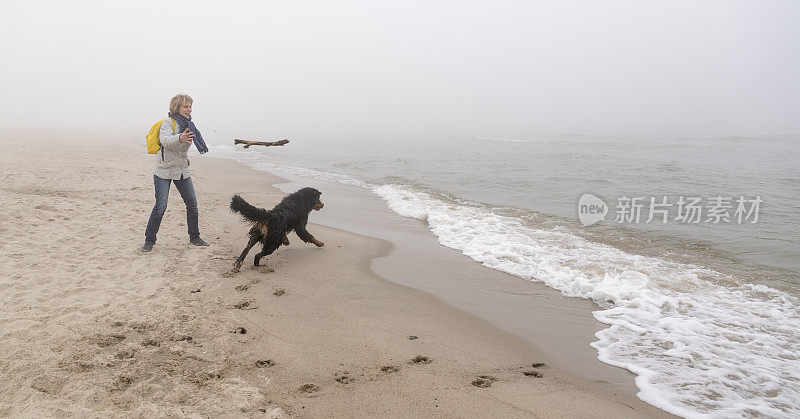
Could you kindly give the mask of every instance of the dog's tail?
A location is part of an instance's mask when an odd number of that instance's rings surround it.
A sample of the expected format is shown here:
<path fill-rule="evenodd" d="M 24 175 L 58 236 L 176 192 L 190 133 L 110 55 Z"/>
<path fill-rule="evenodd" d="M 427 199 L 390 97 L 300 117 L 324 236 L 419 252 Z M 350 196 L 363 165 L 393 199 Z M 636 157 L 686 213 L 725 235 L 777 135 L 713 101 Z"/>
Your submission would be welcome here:
<path fill-rule="evenodd" d="M 268 220 L 270 211 L 262 208 L 258 208 L 248 203 L 240 195 L 233 195 L 230 206 L 231 211 L 240 213 L 247 220 L 254 222 Z"/>

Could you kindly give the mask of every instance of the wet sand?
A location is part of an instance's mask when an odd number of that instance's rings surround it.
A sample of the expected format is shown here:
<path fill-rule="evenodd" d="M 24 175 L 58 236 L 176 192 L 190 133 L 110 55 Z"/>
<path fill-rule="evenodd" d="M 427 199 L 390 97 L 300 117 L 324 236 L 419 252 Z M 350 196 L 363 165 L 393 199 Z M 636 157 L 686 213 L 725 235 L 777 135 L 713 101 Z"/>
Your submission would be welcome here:
<path fill-rule="evenodd" d="M 382 199 L 367 189 L 321 180 L 304 178 L 293 175 L 281 174 L 288 182 L 274 185 L 287 193 L 304 186 L 311 186 L 327 192 L 325 200 L 330 202 L 325 211 L 314 215 L 318 223 L 392 242 L 394 249 L 389 255 L 373 259 L 371 268 L 381 276 L 393 282 L 428 292 L 450 305 L 478 316 L 501 328 L 525 339 L 542 351 L 548 362 L 582 378 L 594 382 L 611 391 L 622 391 L 634 395 L 640 390 L 634 384 L 635 376 L 629 371 L 600 362 L 597 358 L 597 351 L 588 345 L 595 340 L 594 333 L 607 327 L 593 317 L 592 312 L 601 309 L 593 302 L 582 298 L 567 297 L 543 284 L 527 281 L 506 273 L 486 268 L 457 250 L 440 245 L 424 221 L 399 216 L 390 210 Z"/>

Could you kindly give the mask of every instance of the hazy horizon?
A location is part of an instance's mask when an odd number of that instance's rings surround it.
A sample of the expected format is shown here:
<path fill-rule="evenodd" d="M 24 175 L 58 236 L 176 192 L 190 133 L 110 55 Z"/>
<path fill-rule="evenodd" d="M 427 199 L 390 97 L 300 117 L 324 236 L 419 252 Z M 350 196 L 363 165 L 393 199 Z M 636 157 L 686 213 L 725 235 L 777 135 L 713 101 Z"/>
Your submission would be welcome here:
<path fill-rule="evenodd" d="M 160 3 L 7 1 L 0 4 L 0 124 L 1 128 L 96 129 L 142 130 L 142 134 L 167 111 L 169 98 L 181 91 L 194 97 L 194 118 L 210 142 L 219 143 L 234 137 L 260 139 L 311 137 L 447 135 L 528 138 L 540 135 L 665 136 L 744 136 L 800 133 L 800 55 L 798 51 L 800 3 L 788 1 L 691 1 L 469 2 L 437 1 L 415 4 L 375 1 L 282 3 L 268 2 L 229 2 L 222 5 L 197 2 Z"/>

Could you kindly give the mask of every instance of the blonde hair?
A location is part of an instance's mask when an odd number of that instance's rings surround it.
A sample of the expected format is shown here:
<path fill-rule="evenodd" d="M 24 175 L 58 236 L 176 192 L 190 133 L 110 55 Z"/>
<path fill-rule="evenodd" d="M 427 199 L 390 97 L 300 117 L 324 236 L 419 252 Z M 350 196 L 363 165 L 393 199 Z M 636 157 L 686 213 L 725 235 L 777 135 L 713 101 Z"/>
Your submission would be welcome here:
<path fill-rule="evenodd" d="M 183 94 L 176 94 L 170 101 L 169 107 L 169 111 L 171 114 L 175 114 L 179 113 L 180 107 L 187 103 L 193 103 L 193 99 L 189 95 Z"/>

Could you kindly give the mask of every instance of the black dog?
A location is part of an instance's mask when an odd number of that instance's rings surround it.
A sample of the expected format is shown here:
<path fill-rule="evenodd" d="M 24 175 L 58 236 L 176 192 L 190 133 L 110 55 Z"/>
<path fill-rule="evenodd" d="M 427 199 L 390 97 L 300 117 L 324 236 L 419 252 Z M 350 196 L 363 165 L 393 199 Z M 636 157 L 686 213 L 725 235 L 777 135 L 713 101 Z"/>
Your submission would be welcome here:
<path fill-rule="evenodd" d="M 321 210 L 324 205 L 319 199 L 321 192 L 313 188 L 306 187 L 287 196 L 271 210 L 256 207 L 248 203 L 240 195 L 233 195 L 230 206 L 231 211 L 240 213 L 247 220 L 254 224 L 249 233 L 250 239 L 246 247 L 234 264 L 233 272 L 239 270 L 245 257 L 249 251 L 256 243 L 261 242 L 263 247 L 261 252 L 255 255 L 254 265 L 258 266 L 261 258 L 274 252 L 282 244 L 289 245 L 287 234 L 294 230 L 298 237 L 306 243 L 310 242 L 319 247 L 324 247 L 324 243 L 314 238 L 306 229 L 309 213 L 313 210 Z"/>

